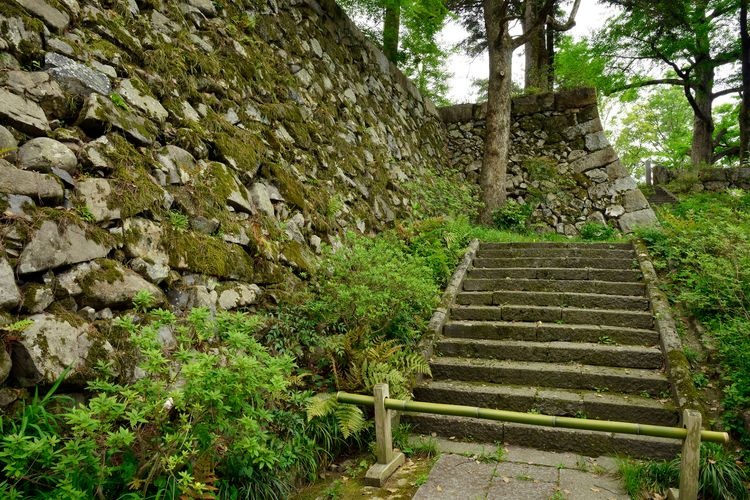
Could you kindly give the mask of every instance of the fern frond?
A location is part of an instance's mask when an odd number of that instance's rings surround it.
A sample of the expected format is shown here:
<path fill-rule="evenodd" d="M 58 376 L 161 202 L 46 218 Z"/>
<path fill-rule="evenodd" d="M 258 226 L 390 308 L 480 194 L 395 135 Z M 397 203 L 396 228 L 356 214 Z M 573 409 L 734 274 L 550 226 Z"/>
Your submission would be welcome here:
<path fill-rule="evenodd" d="M 328 393 L 318 394 L 310 398 L 307 402 L 306 407 L 307 419 L 309 421 L 317 417 L 323 417 L 332 413 L 335 409 L 337 404 L 338 404 L 334 394 Z"/>
<path fill-rule="evenodd" d="M 360 408 L 356 406 L 348 404 L 337 404 L 335 410 L 335 417 L 340 430 L 344 438 L 348 438 L 350 436 L 359 432 L 365 428 L 366 423 L 362 412 Z"/>

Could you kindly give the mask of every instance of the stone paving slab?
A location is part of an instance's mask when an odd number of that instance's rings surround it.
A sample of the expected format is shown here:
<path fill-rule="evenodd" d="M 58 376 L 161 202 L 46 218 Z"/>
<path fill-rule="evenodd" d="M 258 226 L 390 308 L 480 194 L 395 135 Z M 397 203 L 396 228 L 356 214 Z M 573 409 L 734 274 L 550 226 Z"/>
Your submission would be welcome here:
<path fill-rule="evenodd" d="M 426 483 L 420 487 L 413 498 L 419 500 L 463 499 L 470 500 L 478 499 L 529 500 L 561 499 L 570 500 L 625 500 L 629 498 L 625 493 L 620 482 L 613 474 L 617 470 L 615 459 L 608 457 L 593 458 L 571 453 L 547 452 L 529 448 L 501 444 L 503 460 L 498 462 L 487 459 L 497 455 L 498 445 L 485 443 L 470 443 L 438 438 L 437 443 L 442 455 L 433 468 Z"/>

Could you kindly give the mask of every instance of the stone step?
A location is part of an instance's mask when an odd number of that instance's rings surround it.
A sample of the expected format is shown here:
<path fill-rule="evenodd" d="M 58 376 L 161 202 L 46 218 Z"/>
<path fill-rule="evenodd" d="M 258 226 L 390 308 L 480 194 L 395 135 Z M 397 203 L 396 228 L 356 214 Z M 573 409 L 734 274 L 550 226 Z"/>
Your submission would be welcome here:
<path fill-rule="evenodd" d="M 580 242 L 576 243 L 560 242 L 516 242 L 502 243 L 480 242 L 479 249 L 492 250 L 508 248 L 517 249 L 530 249 L 534 248 L 551 249 L 556 248 L 579 249 L 589 250 L 594 249 L 598 249 L 633 250 L 632 242 L 608 243 L 610 242 Z"/>
<path fill-rule="evenodd" d="M 659 342 L 659 334 L 652 330 L 637 329 L 628 327 L 619 327 L 595 325 L 573 325 L 538 322 L 508 322 L 502 321 L 492 322 L 458 321 L 452 320 L 445 324 L 442 332 L 445 337 L 476 339 L 517 340 L 544 342 L 558 341 L 600 343 L 606 345 L 610 344 L 637 345 L 651 346 Z"/>
<path fill-rule="evenodd" d="M 414 388 L 414 399 L 419 401 L 472 406 L 522 412 L 534 411 L 542 414 L 573 417 L 581 417 L 655 425 L 676 426 L 679 420 L 678 413 L 669 399 L 661 400 L 634 395 L 580 390 L 576 391 L 532 386 L 521 386 L 469 383 L 452 380 L 429 380 Z"/>
<path fill-rule="evenodd" d="M 650 312 L 642 311 L 615 310 L 576 308 L 567 308 L 552 306 L 533 306 L 513 305 L 491 306 L 455 306 L 450 309 L 450 316 L 451 320 L 487 321 L 555 322 L 566 324 L 575 324 L 621 326 L 643 329 L 651 329 L 654 323 L 653 316 Z"/>
<path fill-rule="evenodd" d="M 430 365 L 434 379 L 448 379 L 510 385 L 532 385 L 570 389 L 581 389 L 588 390 L 605 389 L 615 392 L 635 394 L 647 393 L 653 397 L 670 391 L 669 381 L 663 373 L 653 370 L 574 364 L 559 364 L 535 362 L 485 359 L 467 359 L 451 357 L 441 357 L 431 360 Z"/>
<path fill-rule="evenodd" d="M 645 296 L 645 284 L 638 282 L 621 282 L 586 280 L 517 279 L 472 279 L 466 278 L 463 283 L 463 291 L 530 291 L 576 293 L 584 293 L 639 296 Z"/>
<path fill-rule="evenodd" d="M 630 258 L 591 258 L 578 256 L 576 257 L 539 257 L 483 258 L 475 258 L 472 264 L 476 268 L 586 268 L 609 269 L 638 269 L 638 265 L 637 260 Z"/>
<path fill-rule="evenodd" d="M 516 291 L 498 291 L 494 292 L 460 292 L 456 297 L 456 305 L 514 305 L 576 307 L 598 309 L 616 309 L 642 311 L 648 311 L 651 303 L 646 297 L 633 296 L 575 293 Z"/>
<path fill-rule="evenodd" d="M 587 280 L 621 282 L 639 282 L 642 278 L 641 270 L 623 269 L 566 268 L 474 268 L 467 272 L 466 279 L 533 279 L 564 280 Z"/>
<path fill-rule="evenodd" d="M 435 433 L 441 436 L 467 440 L 491 443 L 506 443 L 550 451 L 571 452 L 589 456 L 616 455 L 627 455 L 634 458 L 651 459 L 672 459 L 680 452 L 681 442 L 677 440 L 642 436 L 537 426 L 501 422 L 464 417 L 455 417 L 442 415 L 414 414 L 406 414 L 402 415 L 402 421 L 411 425 L 413 432 L 428 434 Z"/>
<path fill-rule="evenodd" d="M 552 363 L 578 363 L 601 366 L 649 369 L 660 369 L 663 365 L 663 357 L 660 348 L 643 346 L 624 346 L 579 342 L 542 342 L 511 340 L 487 340 L 446 338 L 437 342 L 437 350 L 441 356 L 472 358 L 487 358 L 507 360 Z"/>
<path fill-rule="evenodd" d="M 515 248 L 511 247 L 493 248 L 480 247 L 477 252 L 476 258 L 542 258 L 577 257 L 596 258 L 619 259 L 631 259 L 635 258 L 635 252 L 631 249 L 586 249 L 567 247 L 555 247 L 549 248 L 545 247 L 531 248 Z"/>

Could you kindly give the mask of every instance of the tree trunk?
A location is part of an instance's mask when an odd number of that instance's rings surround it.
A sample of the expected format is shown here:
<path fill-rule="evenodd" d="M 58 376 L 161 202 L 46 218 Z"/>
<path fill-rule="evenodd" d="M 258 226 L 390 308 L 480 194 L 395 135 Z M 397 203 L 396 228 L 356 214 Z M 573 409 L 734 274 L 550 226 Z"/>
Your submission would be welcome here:
<path fill-rule="evenodd" d="M 398 56 L 401 5 L 399 0 L 391 0 L 386 2 L 385 7 L 383 30 L 383 52 L 390 61 L 396 63 Z"/>
<path fill-rule="evenodd" d="M 491 224 L 493 212 L 503 205 L 506 199 L 505 184 L 510 142 L 511 96 L 511 78 L 513 45 L 508 29 L 508 23 L 506 16 L 506 3 L 499 0 L 483 0 L 485 26 L 487 35 L 490 66 L 488 88 L 488 97 L 486 117 L 486 133 L 483 163 L 480 178 L 480 184 L 484 206 L 480 215 L 480 223 Z"/>
<path fill-rule="evenodd" d="M 742 100 L 739 119 L 740 131 L 740 165 L 746 165 L 750 164 L 750 33 L 748 29 L 748 0 L 741 0 L 740 9 L 741 61 L 742 85 Z"/>
<path fill-rule="evenodd" d="M 532 28 L 534 32 L 528 35 L 528 39 L 524 46 L 525 56 L 525 79 L 524 86 L 526 91 L 535 90 L 545 92 L 550 90 L 549 79 L 549 57 L 547 51 L 547 28 L 549 28 L 546 23 L 536 23 L 541 4 L 540 0 L 526 0 L 524 6 L 523 30 L 525 34 Z"/>
<path fill-rule="evenodd" d="M 708 31 L 704 30 L 695 32 L 696 49 L 694 75 L 694 93 L 691 98 L 689 87 L 684 89 L 694 113 L 691 159 L 694 168 L 703 167 L 712 164 L 713 150 L 713 127 L 712 109 L 714 78 L 715 69 L 710 54 L 710 41 Z M 702 10 L 703 21 L 706 22 L 706 0 L 700 0 L 699 3 Z"/>
<path fill-rule="evenodd" d="M 555 36 L 555 32 L 551 24 L 546 24 L 546 41 L 547 63 L 548 67 L 547 72 L 548 90 L 553 90 L 555 81 L 555 47 L 554 42 Z"/>

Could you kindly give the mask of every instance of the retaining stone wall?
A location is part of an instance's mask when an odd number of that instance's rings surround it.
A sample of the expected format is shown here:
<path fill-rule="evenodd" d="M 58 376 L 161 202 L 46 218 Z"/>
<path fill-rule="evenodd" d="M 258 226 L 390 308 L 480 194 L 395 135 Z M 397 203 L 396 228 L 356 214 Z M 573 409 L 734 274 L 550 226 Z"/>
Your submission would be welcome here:
<path fill-rule="evenodd" d="M 750 190 L 750 168 L 738 168 L 712 168 L 699 170 L 695 179 L 691 174 L 689 180 L 694 181 L 689 190 L 693 192 L 720 192 L 729 189 L 737 189 Z M 654 181 L 655 185 L 659 185 L 666 184 L 680 177 L 680 171 L 670 170 L 661 166 L 655 166 L 653 172 Z"/>
<path fill-rule="evenodd" d="M 506 187 L 509 199 L 534 204 L 533 220 L 562 234 L 575 235 L 586 222 L 592 221 L 609 224 L 625 232 L 630 232 L 635 225 L 655 223 L 656 218 L 647 201 L 619 160 L 604 134 L 598 111 L 595 91 L 591 89 L 576 89 L 561 92 L 532 95 L 515 98 L 512 104 L 512 145 Z M 482 104 L 464 104 L 440 109 L 440 114 L 447 126 L 448 142 L 452 163 L 465 171 L 470 180 L 477 181 L 482 163 L 486 106 Z"/>
<path fill-rule="evenodd" d="M 83 383 L 98 358 L 116 359 L 120 372 L 128 370 L 119 346 L 108 334 L 110 317 L 129 307 L 138 290 L 151 291 L 156 303 L 180 310 L 200 306 L 216 309 L 251 309 L 266 296 L 270 301 L 305 271 L 323 242 L 335 244 L 342 231 L 376 232 L 394 220 L 409 218 L 416 195 L 409 186 L 439 176 L 446 167 L 444 129 L 436 108 L 368 41 L 332 0 L 125 0 L 4 0 L 0 10 L 0 325 L 29 316 L 34 324 L 19 334 L 11 354 L 0 348 L 0 408 L 14 399 L 21 388 L 53 381 L 70 365 L 69 383 Z M 164 331 L 164 343 L 175 341 Z"/>

